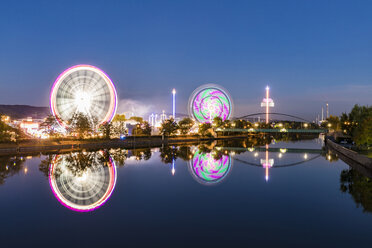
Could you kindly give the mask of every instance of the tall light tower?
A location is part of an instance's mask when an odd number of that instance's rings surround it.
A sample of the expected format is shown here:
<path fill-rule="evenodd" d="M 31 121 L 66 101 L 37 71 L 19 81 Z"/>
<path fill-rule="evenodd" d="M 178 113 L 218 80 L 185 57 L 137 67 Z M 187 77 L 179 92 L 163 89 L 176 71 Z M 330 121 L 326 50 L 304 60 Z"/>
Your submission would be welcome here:
<path fill-rule="evenodd" d="M 270 89 L 268 85 L 266 88 L 266 99 L 265 97 L 261 103 L 261 107 L 266 107 L 266 124 L 270 123 L 269 122 L 269 107 L 274 107 L 274 103 L 272 99 L 269 96 L 269 91 Z"/>
<path fill-rule="evenodd" d="M 266 143 L 265 159 L 262 159 L 260 160 L 261 164 L 265 169 L 265 180 L 268 181 L 269 179 L 269 168 L 273 167 L 274 163 L 274 159 L 270 159 L 269 156 L 269 145 L 267 144 Z"/>
<path fill-rule="evenodd" d="M 326 117 L 329 118 L 329 105 L 330 104 L 326 103 Z"/>
<path fill-rule="evenodd" d="M 173 176 L 175 173 L 175 161 L 173 158 L 172 163 L 172 167 L 171 172 Z"/>
<path fill-rule="evenodd" d="M 175 112 L 176 108 L 175 105 L 176 91 L 175 89 L 172 90 L 173 100 L 173 109 L 172 110 L 173 118 L 175 121 Z"/>

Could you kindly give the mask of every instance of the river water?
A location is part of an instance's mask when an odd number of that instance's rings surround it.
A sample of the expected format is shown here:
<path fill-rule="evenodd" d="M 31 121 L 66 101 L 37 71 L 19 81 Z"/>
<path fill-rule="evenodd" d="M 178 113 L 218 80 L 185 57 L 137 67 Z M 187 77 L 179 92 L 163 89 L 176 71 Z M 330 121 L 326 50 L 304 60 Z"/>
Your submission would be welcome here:
<path fill-rule="evenodd" d="M 214 143 L 199 145 L 130 150 L 114 149 L 101 151 L 18 157 L 0 157 L 0 229 L 1 247 L 108 247 L 112 246 L 129 247 L 275 247 L 370 247 L 372 240 L 372 183 L 370 179 L 357 172 L 335 156 L 322 149 L 322 142 L 318 139 L 300 141 L 272 142 L 268 145 L 253 145 L 249 142 Z"/>

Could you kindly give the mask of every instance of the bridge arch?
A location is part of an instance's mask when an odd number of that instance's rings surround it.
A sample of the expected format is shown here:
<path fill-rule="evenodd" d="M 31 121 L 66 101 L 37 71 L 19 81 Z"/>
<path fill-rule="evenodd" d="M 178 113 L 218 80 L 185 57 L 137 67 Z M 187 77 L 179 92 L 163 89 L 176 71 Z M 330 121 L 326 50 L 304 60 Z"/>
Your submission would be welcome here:
<path fill-rule="evenodd" d="M 308 120 L 301 117 L 289 114 L 282 113 L 278 113 L 274 112 L 269 114 L 271 115 L 275 115 L 289 117 L 306 122 L 310 123 L 312 122 Z M 232 118 L 235 119 L 248 119 L 246 118 L 257 116 L 264 115 L 267 113 L 262 112 L 261 113 L 257 113 L 245 115 L 240 117 Z"/>

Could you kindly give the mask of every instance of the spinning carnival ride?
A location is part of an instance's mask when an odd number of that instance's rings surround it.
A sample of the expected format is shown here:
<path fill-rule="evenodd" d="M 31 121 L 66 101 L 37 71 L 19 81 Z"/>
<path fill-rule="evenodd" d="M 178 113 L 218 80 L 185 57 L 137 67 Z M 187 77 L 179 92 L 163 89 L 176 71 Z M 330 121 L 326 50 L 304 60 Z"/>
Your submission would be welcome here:
<path fill-rule="evenodd" d="M 189 99 L 189 113 L 192 118 L 201 123 L 211 123 L 215 117 L 220 117 L 223 121 L 230 118 L 232 116 L 233 108 L 233 104 L 230 96 L 228 92 L 220 86 L 212 84 L 209 84 L 201 86 L 194 91 Z"/>
<path fill-rule="evenodd" d="M 75 114 L 82 113 L 88 117 L 92 122 L 94 121 L 99 124 L 111 121 L 115 114 L 117 106 L 117 93 L 114 85 L 110 79 L 102 70 L 90 65 L 77 65 L 67 69 L 62 73 L 61 73 L 54 83 L 51 91 L 50 100 L 50 106 L 52 113 L 56 118 L 61 126 L 65 128 L 68 126 L 67 121 Z"/>

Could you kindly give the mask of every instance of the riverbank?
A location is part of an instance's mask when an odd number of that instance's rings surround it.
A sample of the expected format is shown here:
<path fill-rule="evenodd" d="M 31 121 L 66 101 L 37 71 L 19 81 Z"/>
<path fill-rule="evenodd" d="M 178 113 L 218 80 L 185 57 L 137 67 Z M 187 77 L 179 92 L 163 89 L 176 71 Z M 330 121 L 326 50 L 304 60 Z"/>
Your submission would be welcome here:
<path fill-rule="evenodd" d="M 340 154 L 347 158 L 349 160 L 356 162 L 366 168 L 372 170 L 372 159 L 364 155 L 358 153 L 352 150 L 346 148 L 334 142 L 327 138 L 325 139 L 327 147 L 336 152 L 336 154 Z M 347 161 L 344 162 L 348 163 Z"/>
<path fill-rule="evenodd" d="M 248 137 L 245 135 L 239 135 L 237 136 L 204 137 L 193 136 L 189 137 L 167 137 L 163 139 L 161 136 L 141 137 L 130 137 L 123 140 L 119 139 L 103 140 L 105 139 L 87 140 L 56 140 L 52 141 L 44 140 L 38 140 L 26 142 L 22 142 L 21 144 L 1 144 L 0 149 L 0 155 L 21 155 L 34 153 L 49 152 L 77 151 L 85 149 L 121 148 L 128 149 L 145 148 L 158 147 L 164 145 L 171 145 L 195 143 L 218 140 L 237 139 L 243 139 Z"/>

